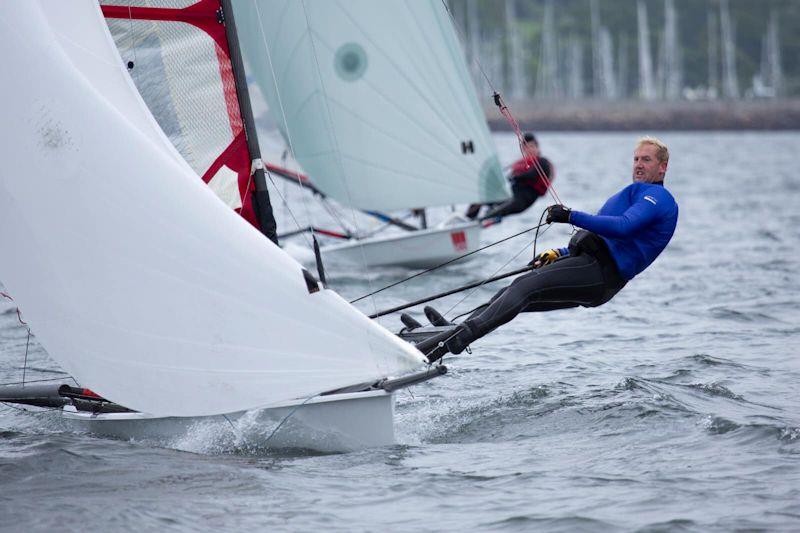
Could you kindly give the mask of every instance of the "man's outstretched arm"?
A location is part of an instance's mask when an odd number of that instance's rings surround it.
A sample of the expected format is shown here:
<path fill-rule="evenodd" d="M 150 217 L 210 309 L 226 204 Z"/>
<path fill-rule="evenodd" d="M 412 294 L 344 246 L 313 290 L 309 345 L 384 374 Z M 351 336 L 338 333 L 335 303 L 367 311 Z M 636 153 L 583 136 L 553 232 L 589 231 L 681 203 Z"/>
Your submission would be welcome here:
<path fill-rule="evenodd" d="M 574 225 L 605 237 L 613 238 L 628 237 L 647 225 L 660 216 L 660 208 L 647 199 L 642 198 L 629 207 L 622 215 L 615 216 L 603 215 L 592 215 L 584 212 L 567 210 L 563 207 L 551 206 L 556 216 L 552 217 L 548 216 L 548 221 L 559 222 L 568 222 Z"/>

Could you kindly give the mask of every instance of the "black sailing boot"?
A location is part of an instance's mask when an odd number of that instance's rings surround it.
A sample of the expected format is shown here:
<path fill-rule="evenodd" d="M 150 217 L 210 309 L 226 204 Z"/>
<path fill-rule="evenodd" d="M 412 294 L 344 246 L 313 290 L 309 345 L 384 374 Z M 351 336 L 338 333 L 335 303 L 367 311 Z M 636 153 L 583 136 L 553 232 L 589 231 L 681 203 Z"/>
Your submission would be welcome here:
<path fill-rule="evenodd" d="M 424 313 L 429 321 L 434 326 L 453 326 L 454 324 L 443 317 L 437 310 L 430 306 L 424 306 Z"/>
<path fill-rule="evenodd" d="M 401 321 L 404 325 L 406 329 L 410 331 L 414 329 L 423 327 L 421 323 L 420 323 L 415 319 L 406 313 L 402 313 L 400 316 Z"/>
<path fill-rule="evenodd" d="M 465 321 L 449 330 L 439 333 L 421 341 L 416 344 L 416 348 L 428 357 L 429 362 L 433 362 L 439 359 L 448 353 L 459 354 L 477 337 L 467 321 Z"/>

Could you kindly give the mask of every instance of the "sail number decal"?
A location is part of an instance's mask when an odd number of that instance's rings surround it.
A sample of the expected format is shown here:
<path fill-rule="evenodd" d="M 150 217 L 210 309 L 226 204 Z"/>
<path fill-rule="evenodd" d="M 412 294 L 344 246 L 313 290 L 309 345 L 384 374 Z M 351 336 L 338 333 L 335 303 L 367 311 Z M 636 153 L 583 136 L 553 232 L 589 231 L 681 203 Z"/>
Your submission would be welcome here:
<path fill-rule="evenodd" d="M 461 252 L 466 251 L 467 247 L 467 243 L 466 236 L 464 231 L 456 231 L 450 233 L 452 243 L 455 250 Z"/>

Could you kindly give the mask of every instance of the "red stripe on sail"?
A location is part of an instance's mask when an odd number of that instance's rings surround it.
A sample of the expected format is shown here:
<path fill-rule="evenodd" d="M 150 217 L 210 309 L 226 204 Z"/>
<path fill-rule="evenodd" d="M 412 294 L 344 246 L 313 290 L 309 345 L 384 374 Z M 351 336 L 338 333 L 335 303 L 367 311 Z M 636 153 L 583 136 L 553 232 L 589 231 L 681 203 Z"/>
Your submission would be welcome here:
<path fill-rule="evenodd" d="M 256 189 L 250 175 L 250 158 L 245 135 L 243 129 L 236 137 L 211 165 L 202 178 L 205 183 L 209 182 L 224 165 L 237 174 L 240 196 L 242 200 L 242 208 L 236 210 L 254 227 L 259 228 L 251 200 L 252 194 Z"/>
<path fill-rule="evenodd" d="M 311 180 L 307 175 L 297 172 L 269 163 L 264 163 L 267 170 L 298 181 L 303 184 L 307 185 L 311 184 Z"/>
<path fill-rule="evenodd" d="M 250 165 L 251 157 L 244 138 L 244 131 L 230 56 L 224 25 L 219 20 L 221 6 L 219 0 L 201 0 L 187 8 L 164 8 L 106 5 L 100 6 L 105 18 L 127 19 L 186 23 L 198 28 L 211 37 L 215 44 L 215 51 L 218 61 L 219 73 L 233 140 L 217 158 L 202 177 L 206 184 L 224 164 L 239 175 L 239 187 L 243 206 L 241 210 L 242 217 L 258 228 L 250 196 L 247 191 L 250 180 Z"/>

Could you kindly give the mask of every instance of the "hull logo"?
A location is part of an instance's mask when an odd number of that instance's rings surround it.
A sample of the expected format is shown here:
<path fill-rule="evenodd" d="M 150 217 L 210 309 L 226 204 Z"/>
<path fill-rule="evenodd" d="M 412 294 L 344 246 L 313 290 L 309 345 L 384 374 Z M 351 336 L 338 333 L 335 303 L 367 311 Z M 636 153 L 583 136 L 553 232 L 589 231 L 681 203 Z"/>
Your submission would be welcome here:
<path fill-rule="evenodd" d="M 467 243 L 466 236 L 464 231 L 459 231 L 455 232 L 451 232 L 450 236 L 454 249 L 459 252 L 466 251 L 467 247 Z"/>

